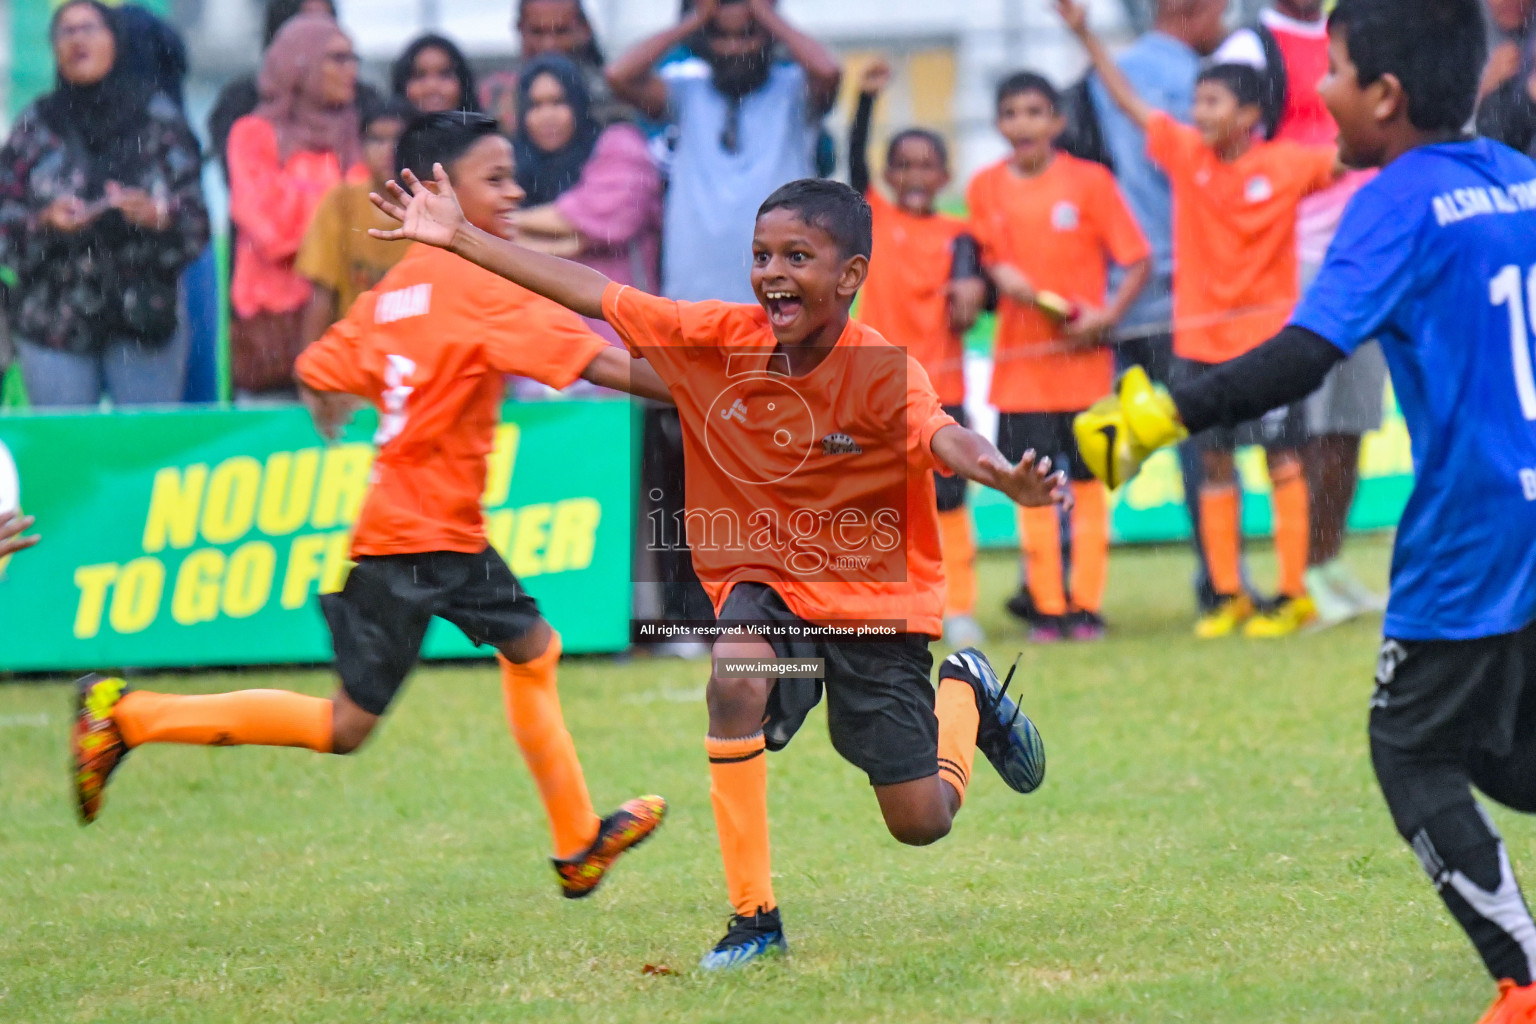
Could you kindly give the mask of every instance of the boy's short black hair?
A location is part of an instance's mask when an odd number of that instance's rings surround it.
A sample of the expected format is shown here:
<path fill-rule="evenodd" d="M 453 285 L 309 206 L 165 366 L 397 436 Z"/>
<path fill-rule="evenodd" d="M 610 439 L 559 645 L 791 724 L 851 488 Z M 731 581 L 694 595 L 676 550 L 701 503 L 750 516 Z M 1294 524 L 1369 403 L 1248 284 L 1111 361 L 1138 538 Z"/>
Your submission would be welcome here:
<path fill-rule="evenodd" d="M 1262 106 L 1264 91 L 1264 81 L 1259 71 L 1250 65 L 1237 63 L 1221 63 L 1202 69 L 1197 78 L 1197 83 L 1213 82 L 1223 85 L 1231 92 L 1241 107 Z"/>
<path fill-rule="evenodd" d="M 1345 31 L 1347 48 L 1362 88 L 1390 73 L 1398 79 L 1408 97 L 1408 119 L 1414 127 L 1427 132 L 1460 132 L 1473 116 L 1481 73 L 1488 54 L 1481 0 L 1339 0 L 1329 20 L 1329 31 Z"/>
<path fill-rule="evenodd" d="M 359 124 L 360 132 L 365 138 L 372 124 L 381 120 L 399 120 L 403 126 L 409 125 L 417 115 L 416 109 L 401 97 L 375 98 L 367 101 L 360 96 L 359 109 Z"/>
<path fill-rule="evenodd" d="M 1045 98 L 1054 113 L 1061 113 L 1061 97 L 1056 87 L 1044 76 L 1032 71 L 1023 71 L 1009 75 L 1000 82 L 996 91 L 996 106 L 1000 112 L 1003 103 L 1012 97 L 1029 93 L 1037 94 Z"/>
<path fill-rule="evenodd" d="M 463 111 L 451 111 L 417 115 L 408 123 L 397 143 L 396 162 L 399 167 L 409 169 L 422 181 L 432 181 L 434 163 L 440 163 L 447 169 L 482 139 L 500 132 L 498 123 L 487 115 Z"/>
<path fill-rule="evenodd" d="M 790 182 L 773 192 L 758 210 L 758 219 L 775 210 L 785 209 L 795 213 L 807 224 L 825 231 L 837 244 L 844 260 L 860 254 L 868 259 L 872 252 L 872 210 L 865 197 L 846 184 L 827 179 L 809 178 Z"/>
<path fill-rule="evenodd" d="M 887 153 L 887 164 L 893 162 L 898 149 L 902 143 L 911 140 L 919 140 L 925 142 L 935 150 L 941 164 L 947 169 L 949 165 L 948 147 L 942 136 L 931 130 L 920 128 L 908 128 L 892 136 L 888 144 Z"/>

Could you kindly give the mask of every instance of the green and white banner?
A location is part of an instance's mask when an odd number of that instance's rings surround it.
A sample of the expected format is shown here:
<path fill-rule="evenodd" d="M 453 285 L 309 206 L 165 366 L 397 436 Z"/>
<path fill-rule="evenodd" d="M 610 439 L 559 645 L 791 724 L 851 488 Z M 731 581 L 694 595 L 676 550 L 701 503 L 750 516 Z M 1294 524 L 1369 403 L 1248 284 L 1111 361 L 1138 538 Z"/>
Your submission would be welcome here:
<path fill-rule="evenodd" d="M 301 408 L 176 410 L 73 415 L 0 415 L 0 444 L 15 458 L 23 511 L 36 517 L 42 544 L 15 557 L 0 576 L 0 671 L 322 662 L 331 658 L 330 640 L 314 599 L 346 578 L 349 536 L 371 474 L 373 414 L 362 415 L 339 445 L 323 446 Z M 616 651 L 627 647 L 630 610 L 632 407 L 622 400 L 508 404 L 496 438 L 484 500 L 490 539 L 538 600 L 570 652 Z M 428 636 L 426 657 L 485 656 L 448 624 L 437 621 Z"/>

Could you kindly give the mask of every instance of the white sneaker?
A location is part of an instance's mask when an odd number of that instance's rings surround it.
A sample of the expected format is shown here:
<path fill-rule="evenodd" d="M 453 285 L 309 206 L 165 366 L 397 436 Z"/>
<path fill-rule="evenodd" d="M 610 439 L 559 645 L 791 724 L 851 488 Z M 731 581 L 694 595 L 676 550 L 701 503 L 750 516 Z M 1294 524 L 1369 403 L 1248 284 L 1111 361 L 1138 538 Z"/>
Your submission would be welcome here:
<path fill-rule="evenodd" d="M 957 649 L 979 645 L 985 642 L 986 637 L 983 629 L 972 616 L 963 614 L 945 615 L 944 624 L 944 638 L 946 643 Z"/>
<path fill-rule="evenodd" d="M 1351 599 L 1336 590 L 1324 567 L 1307 568 L 1305 575 L 1306 588 L 1316 607 L 1317 617 L 1310 626 L 1311 630 L 1325 629 L 1345 622 L 1363 613 Z"/>
<path fill-rule="evenodd" d="M 1336 559 L 1318 568 L 1328 579 L 1332 590 L 1352 603 L 1358 610 L 1357 614 L 1380 613 L 1386 611 L 1387 597 L 1373 591 L 1354 575 L 1342 559 Z"/>

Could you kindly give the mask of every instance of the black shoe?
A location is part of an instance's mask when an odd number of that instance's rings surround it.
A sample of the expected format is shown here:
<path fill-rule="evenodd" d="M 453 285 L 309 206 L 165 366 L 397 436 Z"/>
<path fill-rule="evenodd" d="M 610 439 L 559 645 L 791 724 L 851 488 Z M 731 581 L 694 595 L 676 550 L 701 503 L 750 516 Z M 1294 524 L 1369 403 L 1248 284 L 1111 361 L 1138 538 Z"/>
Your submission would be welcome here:
<path fill-rule="evenodd" d="M 1005 603 L 1005 610 L 1015 618 L 1032 627 L 1038 625 L 1043 617 L 1039 612 L 1027 586 L 1021 585 L 1016 593 L 1011 596 Z"/>
<path fill-rule="evenodd" d="M 1030 793 L 1043 783 L 1046 764 L 1043 742 L 1036 727 L 1015 701 L 1007 696 L 1006 691 L 1016 669 L 1017 661 L 1001 685 L 985 654 L 974 648 L 968 648 L 946 657 L 940 668 L 939 679 L 954 678 L 967 683 L 973 689 L 980 714 L 976 743 L 1006 783 L 1017 792 Z"/>
<path fill-rule="evenodd" d="M 1107 624 L 1101 615 L 1092 611 L 1080 610 L 1069 614 L 1068 619 L 1067 636 L 1070 640 L 1080 642 L 1089 642 L 1101 640 L 1106 636 Z"/>
<path fill-rule="evenodd" d="M 781 955 L 787 953 L 788 949 L 778 909 L 764 910 L 760 907 L 751 917 L 737 914 L 732 916 L 726 935 L 699 963 L 703 970 L 719 970 L 739 967 L 768 955 Z"/>

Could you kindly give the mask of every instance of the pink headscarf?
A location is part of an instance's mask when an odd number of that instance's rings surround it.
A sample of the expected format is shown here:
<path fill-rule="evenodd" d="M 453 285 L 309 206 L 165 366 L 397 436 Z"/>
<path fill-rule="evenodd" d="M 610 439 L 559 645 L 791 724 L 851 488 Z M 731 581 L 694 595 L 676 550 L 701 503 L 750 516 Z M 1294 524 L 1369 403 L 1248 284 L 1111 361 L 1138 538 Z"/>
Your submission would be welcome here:
<path fill-rule="evenodd" d="M 257 83 L 261 101 L 254 113 L 274 126 L 281 159 L 285 161 L 294 153 L 305 150 L 336 153 L 343 173 L 361 160 L 360 119 L 356 103 L 340 107 L 326 105 L 319 89 L 326 50 L 336 36 L 345 34 L 335 20 L 320 13 L 292 17 L 279 31 L 266 51 Z"/>

